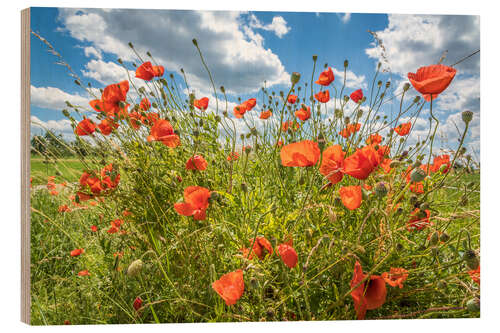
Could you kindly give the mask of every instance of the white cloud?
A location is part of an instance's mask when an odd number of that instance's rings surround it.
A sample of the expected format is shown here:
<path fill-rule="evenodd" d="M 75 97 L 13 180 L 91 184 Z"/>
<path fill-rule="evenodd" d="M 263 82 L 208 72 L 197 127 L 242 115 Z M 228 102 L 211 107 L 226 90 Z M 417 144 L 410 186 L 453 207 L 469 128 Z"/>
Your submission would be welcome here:
<path fill-rule="evenodd" d="M 84 106 L 88 106 L 89 99 L 80 95 L 76 94 L 70 94 L 61 90 L 61 89 L 54 87 L 38 87 L 31 85 L 31 104 L 40 108 L 56 110 L 61 110 L 67 107 L 66 102 L 67 101 L 74 105 Z"/>
<path fill-rule="evenodd" d="M 286 20 L 281 16 L 274 16 L 271 23 L 266 25 L 261 23 L 255 15 L 251 13 L 250 20 L 250 27 L 274 32 L 280 39 L 292 29 L 287 25 Z"/>
<path fill-rule="evenodd" d="M 123 80 L 128 80 L 127 70 L 121 66 L 113 62 L 108 62 L 101 60 L 97 60 L 93 59 L 85 65 L 85 70 L 82 70 L 82 74 L 87 77 L 91 78 L 105 85 L 119 82 Z M 135 73 L 130 70 L 131 77 L 135 77 Z"/>
<path fill-rule="evenodd" d="M 223 85 L 229 93 L 240 94 L 254 92 L 260 89 L 262 82 L 266 79 L 269 85 L 289 83 L 289 76 L 278 56 L 269 49 L 264 49 L 262 38 L 256 33 L 245 28 L 240 12 L 219 11 L 141 10 L 114 9 L 105 11 L 97 9 L 59 9 L 59 19 L 65 31 L 78 40 L 88 43 L 97 50 L 108 53 L 127 61 L 138 61 L 128 45 L 129 40 L 140 54 L 145 55 L 146 51 L 150 51 L 158 62 L 166 67 L 166 71 L 174 71 L 180 73 L 180 68 L 184 69 L 188 78 L 188 83 L 196 89 L 200 89 L 211 86 L 208 75 L 200 60 L 197 50 L 191 42 L 195 37 L 217 85 Z M 275 18 L 271 24 L 264 26 L 280 36 L 288 32 L 289 28 L 284 20 Z M 87 67 L 86 72 L 91 73 L 91 69 Z"/>
<path fill-rule="evenodd" d="M 359 89 L 365 89 L 367 88 L 366 77 L 363 75 L 357 75 L 353 72 L 347 69 L 346 74 L 346 87 L 348 88 Z M 343 82 L 344 72 L 333 68 L 332 69 L 335 76 L 335 80 L 341 84 L 342 86 Z"/>
<path fill-rule="evenodd" d="M 343 23 L 345 24 L 349 22 L 351 17 L 351 13 L 345 13 L 343 14 L 337 14 Z"/>
<path fill-rule="evenodd" d="M 31 124 L 32 128 L 37 128 L 45 130 L 50 130 L 59 133 L 72 133 L 73 131 L 72 127 L 71 126 L 71 121 L 67 119 L 53 120 L 46 121 L 46 122 L 41 120 L 37 117 L 32 115 L 30 119 L 31 119 Z"/>
<path fill-rule="evenodd" d="M 100 60 L 102 59 L 102 55 L 101 51 L 91 46 L 87 47 L 84 47 L 84 53 L 86 57 L 94 57 Z"/>

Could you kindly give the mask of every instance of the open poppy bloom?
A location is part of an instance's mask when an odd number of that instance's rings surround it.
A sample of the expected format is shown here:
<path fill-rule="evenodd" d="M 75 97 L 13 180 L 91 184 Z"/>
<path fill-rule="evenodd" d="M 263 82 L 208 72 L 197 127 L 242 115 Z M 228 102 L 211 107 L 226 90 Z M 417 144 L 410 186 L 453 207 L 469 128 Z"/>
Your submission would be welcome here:
<path fill-rule="evenodd" d="M 148 114 L 147 112 L 145 117 L 141 117 L 141 120 L 144 125 L 153 126 L 159 120 L 160 120 L 159 114 L 154 112 L 149 112 Z"/>
<path fill-rule="evenodd" d="M 186 164 L 185 168 L 188 170 L 199 170 L 201 171 L 206 169 L 208 164 L 206 160 L 200 155 L 194 155 L 193 157 L 189 158 Z"/>
<path fill-rule="evenodd" d="M 431 171 L 433 172 L 437 172 L 441 169 L 442 165 L 446 165 L 446 166 L 443 171 L 443 173 L 447 173 L 451 167 L 450 156 L 446 154 L 434 157 L 433 164 L 431 167 Z"/>
<path fill-rule="evenodd" d="M 390 173 L 391 169 L 390 165 L 392 162 L 392 160 L 388 158 L 384 158 L 380 164 L 380 166 L 385 173 Z"/>
<path fill-rule="evenodd" d="M 323 156 L 321 164 L 319 171 L 324 176 L 333 184 L 335 184 L 341 181 L 343 177 L 344 161 L 345 152 L 343 152 L 340 145 L 334 145 L 327 148 L 323 151 Z"/>
<path fill-rule="evenodd" d="M 239 157 L 239 153 L 237 152 L 232 152 L 232 154 L 231 152 L 227 158 L 227 161 L 234 161 L 238 159 Z"/>
<path fill-rule="evenodd" d="M 377 167 L 380 162 L 380 156 L 375 149 L 371 146 L 366 146 L 361 149 L 357 149 L 356 152 L 351 155 L 344 160 L 344 173 L 349 175 L 357 179 L 362 180 L 368 178 L 372 171 Z"/>
<path fill-rule="evenodd" d="M 131 127 L 137 130 L 138 129 L 140 128 L 143 117 L 140 113 L 136 111 L 133 111 L 129 113 L 129 119 Z"/>
<path fill-rule="evenodd" d="M 109 118 L 106 118 L 102 120 L 100 124 L 97 125 L 97 126 L 100 130 L 102 134 L 106 136 L 110 134 L 111 133 L 113 129 L 115 129 L 119 127 L 119 124 L 114 122 L 113 120 Z"/>
<path fill-rule="evenodd" d="M 209 98 L 205 97 L 202 98 L 198 100 L 199 99 L 195 99 L 193 102 L 193 104 L 194 106 L 202 111 L 205 111 L 208 107 L 209 102 Z"/>
<path fill-rule="evenodd" d="M 250 244 L 253 244 L 253 253 L 255 253 L 259 259 L 263 259 L 268 255 L 272 255 L 273 251 L 273 249 L 271 243 L 264 237 L 257 236 L 255 239 L 256 240 L 252 239 L 249 240 Z"/>
<path fill-rule="evenodd" d="M 88 270 L 83 270 L 79 272 L 78 271 L 78 276 L 89 276 L 90 274 Z"/>
<path fill-rule="evenodd" d="M 394 130 L 397 134 L 401 136 L 405 136 L 409 134 L 412 126 L 411 127 L 411 122 L 409 122 L 407 123 L 401 124 L 394 128 Z"/>
<path fill-rule="evenodd" d="M 470 270 L 467 272 L 473 281 L 479 285 L 480 285 L 480 266 L 478 266 L 477 269 L 473 270 Z"/>
<path fill-rule="evenodd" d="M 246 105 L 246 110 L 249 111 L 253 109 L 256 105 L 256 98 L 251 98 L 247 100 L 243 103 Z"/>
<path fill-rule="evenodd" d="M 238 105 L 233 108 L 233 112 L 234 116 L 238 119 L 240 119 L 243 117 L 247 110 L 246 105 L 247 104 L 243 103 L 239 105 Z"/>
<path fill-rule="evenodd" d="M 84 249 L 80 248 L 78 248 L 73 250 L 70 253 L 70 254 L 73 258 L 74 257 L 81 255 L 84 251 Z"/>
<path fill-rule="evenodd" d="M 136 78 L 139 78 L 148 81 L 152 80 L 155 77 L 159 77 L 163 76 L 164 72 L 164 67 L 162 66 L 153 66 L 150 61 L 148 61 L 139 66 L 136 70 Z"/>
<path fill-rule="evenodd" d="M 84 136 L 89 135 L 95 132 L 96 125 L 94 123 L 91 119 L 85 118 L 83 120 L 78 123 L 75 130 L 75 134 L 79 136 Z"/>
<path fill-rule="evenodd" d="M 64 204 L 66 205 L 62 205 L 58 207 L 58 212 L 61 213 L 65 212 L 69 212 L 72 210 L 67 206 L 69 205 Z"/>
<path fill-rule="evenodd" d="M 283 166 L 298 167 L 305 167 L 315 165 L 318 161 L 321 153 L 317 143 L 313 141 L 307 140 L 303 141 L 289 144 L 282 147 L 280 152 L 281 162 Z"/>
<path fill-rule="evenodd" d="M 143 301 L 140 297 L 136 297 L 136 298 L 133 303 L 133 308 L 137 311 L 141 308 Z"/>
<path fill-rule="evenodd" d="M 359 89 L 350 94 L 351 101 L 352 100 L 356 103 L 357 103 L 363 98 L 363 94 L 362 89 Z"/>
<path fill-rule="evenodd" d="M 334 81 L 334 74 L 331 68 L 330 66 L 329 68 L 323 71 L 320 75 L 317 81 L 314 82 L 316 83 L 323 86 L 327 86 L 332 82 Z"/>
<path fill-rule="evenodd" d="M 145 111 L 149 110 L 149 109 L 151 106 L 151 104 L 149 100 L 146 97 L 141 100 L 140 105 L 139 105 L 142 110 Z"/>
<path fill-rule="evenodd" d="M 299 118 L 300 120 L 304 121 L 308 120 L 311 116 L 311 108 L 308 106 L 302 105 L 301 109 L 295 111 L 295 116 Z"/>
<path fill-rule="evenodd" d="M 296 130 L 300 128 L 300 124 L 293 121 L 286 121 L 282 123 L 282 131 L 285 132 L 290 128 L 292 130 Z M 295 124 L 295 128 L 294 126 Z"/>
<path fill-rule="evenodd" d="M 324 90 L 326 91 L 321 91 L 317 93 L 314 95 L 315 99 L 322 103 L 327 103 L 330 99 L 330 95 L 328 90 Z"/>
<path fill-rule="evenodd" d="M 351 135 L 355 133 L 360 130 L 361 124 L 359 123 L 355 123 L 353 124 L 349 124 L 343 129 L 338 133 L 345 138 L 347 138 Z"/>
<path fill-rule="evenodd" d="M 150 134 L 147 138 L 147 142 L 155 141 L 159 141 L 170 148 L 174 148 L 180 145 L 180 139 L 178 135 L 174 133 L 173 127 L 171 126 L 170 122 L 164 119 L 160 119 L 152 126 Z"/>
<path fill-rule="evenodd" d="M 91 227 L 91 231 L 93 232 L 97 232 L 98 231 L 98 227 L 96 225 L 92 225 Z"/>
<path fill-rule="evenodd" d="M 224 275 L 218 280 L 212 283 L 212 287 L 220 296 L 225 302 L 227 306 L 233 305 L 240 299 L 244 292 L 244 288 L 243 271 L 240 269 L 237 270 Z"/>
<path fill-rule="evenodd" d="M 298 256 L 296 252 L 292 246 L 284 243 L 285 244 L 280 244 L 278 247 L 278 252 L 280 257 L 285 264 L 285 265 L 289 267 L 290 269 L 295 267 L 297 264 L 298 260 Z"/>
<path fill-rule="evenodd" d="M 120 175 L 117 170 L 118 169 L 114 168 L 113 164 L 110 164 L 101 169 L 100 176 L 102 181 L 102 185 L 105 190 L 109 189 L 113 189 L 117 187 L 119 183 L 120 179 Z"/>
<path fill-rule="evenodd" d="M 126 100 L 127 94 L 129 90 L 129 82 L 125 80 L 115 84 L 111 84 L 104 88 L 102 95 L 100 100 L 93 100 L 89 102 L 89 103 L 93 109 L 99 112 L 105 113 L 109 117 L 113 118 L 117 116 L 121 118 L 125 118 L 128 115 L 127 110 L 128 104 L 126 104 Z"/>
<path fill-rule="evenodd" d="M 298 96 L 296 95 L 289 95 L 287 101 L 289 102 L 287 103 L 294 104 L 297 100 Z"/>
<path fill-rule="evenodd" d="M 268 111 L 262 111 L 260 114 L 259 119 L 267 119 L 272 115 L 272 111 L 270 110 L 266 110 Z"/>
<path fill-rule="evenodd" d="M 382 136 L 377 133 L 373 134 L 372 134 L 366 139 L 366 143 L 369 144 L 373 144 L 377 145 L 381 143 L 382 141 Z"/>
<path fill-rule="evenodd" d="M 174 204 L 174 208 L 178 214 L 185 216 L 192 216 L 196 220 L 204 220 L 206 217 L 206 210 L 209 205 L 210 190 L 203 187 L 197 186 L 190 186 L 184 189 L 184 202 Z"/>
<path fill-rule="evenodd" d="M 382 277 L 375 275 L 371 275 L 366 281 L 362 283 L 351 292 L 358 320 L 365 319 L 366 311 L 376 309 L 380 307 L 385 303 L 387 291 L 384 279 Z M 356 261 L 353 274 L 353 277 L 350 284 L 351 288 L 353 288 L 366 278 L 366 275 L 364 274 L 360 263 Z"/>
<path fill-rule="evenodd" d="M 345 207 L 351 210 L 352 210 L 356 209 L 360 207 L 362 202 L 362 193 L 361 186 L 344 186 L 339 189 L 339 194 L 342 202 Z"/>
<path fill-rule="evenodd" d="M 407 228 L 409 231 L 414 230 L 420 230 L 432 225 L 432 222 L 430 222 L 430 212 L 429 210 L 425 210 L 425 212 L 420 212 L 420 208 L 417 208 L 411 213 L 410 218 L 407 224 Z"/>
<path fill-rule="evenodd" d="M 403 282 L 407 279 L 408 275 L 408 271 L 406 269 L 402 268 L 395 268 L 391 267 L 390 272 L 386 272 L 382 273 L 381 277 L 383 278 L 386 283 L 393 287 L 394 287 L 398 286 L 399 288 L 403 288 Z"/>
<path fill-rule="evenodd" d="M 419 68 L 416 73 L 408 73 L 408 78 L 415 89 L 422 94 L 425 100 L 428 101 L 435 98 L 447 88 L 453 79 L 456 73 L 456 69 L 440 64 L 432 65 Z"/>

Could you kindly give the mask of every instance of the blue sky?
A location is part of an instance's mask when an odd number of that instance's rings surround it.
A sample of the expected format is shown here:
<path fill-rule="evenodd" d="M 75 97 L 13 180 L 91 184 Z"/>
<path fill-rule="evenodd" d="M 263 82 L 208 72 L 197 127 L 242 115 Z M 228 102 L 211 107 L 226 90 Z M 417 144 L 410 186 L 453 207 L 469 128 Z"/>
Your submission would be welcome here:
<path fill-rule="evenodd" d="M 255 95 L 264 80 L 281 90 L 288 82 L 290 73 L 297 71 L 309 81 L 312 68 L 312 55 L 317 54 L 320 70 L 325 62 L 341 75 L 344 60 L 349 59 L 347 93 L 362 87 L 366 94 L 375 73 L 376 64 L 382 60 L 380 49 L 374 46 L 372 37 L 366 30 L 376 31 L 386 47 L 385 57 L 389 60 L 390 77 L 387 73 L 381 79 L 390 79 L 396 93 L 406 81 L 406 73 L 425 65 L 436 63 L 444 50 L 449 50 L 445 65 L 479 49 L 479 18 L 472 16 L 436 16 L 278 12 L 216 12 L 124 10 L 32 8 L 31 29 L 46 38 L 80 77 L 94 87 L 102 87 L 122 79 L 126 72 L 115 63 L 118 57 L 124 59 L 129 70 L 133 69 L 129 62 L 135 59 L 126 45 L 130 40 L 142 52 L 149 50 L 180 83 L 179 70 L 182 66 L 188 74 L 188 80 L 197 93 L 209 95 L 212 91 L 191 39 L 196 37 L 218 85 L 222 84 L 231 92 L 230 100 L 236 103 L 236 97 L 248 98 Z M 71 129 L 61 112 L 65 99 L 84 107 L 90 98 L 84 90 L 75 85 L 66 68 L 55 64 L 57 58 L 47 52 L 47 47 L 33 36 L 31 43 L 32 120 L 37 124 L 57 131 L 71 138 Z M 458 74 L 451 86 L 436 102 L 437 114 L 442 123 L 439 130 L 446 139 L 444 144 L 454 148 L 457 136 L 455 124 L 461 129 L 460 112 L 468 108 L 476 114 L 467 142 L 479 155 L 479 57 L 475 57 L 457 66 Z M 413 140 L 427 131 L 426 112 L 416 124 Z M 32 125 L 33 134 L 42 132 L 39 125 Z M 341 81 L 340 75 L 336 75 L 337 88 Z"/>

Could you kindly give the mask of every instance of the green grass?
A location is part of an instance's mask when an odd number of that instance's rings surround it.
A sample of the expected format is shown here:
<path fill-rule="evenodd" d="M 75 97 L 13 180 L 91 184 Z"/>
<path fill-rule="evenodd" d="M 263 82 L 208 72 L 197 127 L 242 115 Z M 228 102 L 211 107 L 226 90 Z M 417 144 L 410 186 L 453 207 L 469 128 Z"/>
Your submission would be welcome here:
<path fill-rule="evenodd" d="M 33 178 L 32 185 L 46 184 L 48 176 L 56 176 L 56 182 L 61 181 L 74 182 L 78 180 L 82 172 L 85 168 L 81 161 L 73 157 L 56 159 L 56 161 L 50 160 L 35 156 L 31 156 L 31 177 Z"/>

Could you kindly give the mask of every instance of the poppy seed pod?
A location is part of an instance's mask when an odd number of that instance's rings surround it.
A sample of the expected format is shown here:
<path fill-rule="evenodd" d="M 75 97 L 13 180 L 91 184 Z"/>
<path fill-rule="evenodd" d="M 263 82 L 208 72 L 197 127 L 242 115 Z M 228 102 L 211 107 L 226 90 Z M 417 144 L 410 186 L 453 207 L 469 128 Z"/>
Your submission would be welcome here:
<path fill-rule="evenodd" d="M 317 60 L 317 55 L 313 55 L 312 58 L 315 63 Z"/>
<path fill-rule="evenodd" d="M 137 259 L 130 264 L 127 270 L 127 275 L 131 277 L 135 276 L 142 270 L 143 264 L 142 260 L 141 259 Z"/>
<path fill-rule="evenodd" d="M 435 233 L 434 231 L 430 238 L 430 245 L 433 246 L 437 244 L 439 240 L 439 234 L 436 230 Z"/>
<path fill-rule="evenodd" d="M 382 197 L 386 196 L 388 192 L 388 190 L 384 182 L 380 182 L 375 185 L 375 192 L 377 196 Z"/>
<path fill-rule="evenodd" d="M 392 161 L 389 165 L 389 166 L 391 169 L 396 168 L 400 165 L 400 162 L 398 161 Z"/>
<path fill-rule="evenodd" d="M 410 205 L 414 206 L 418 201 L 418 197 L 416 195 L 412 195 L 411 197 L 410 195 L 409 201 Z"/>
<path fill-rule="evenodd" d="M 405 91 L 405 92 L 409 90 L 410 86 L 410 83 L 406 82 L 408 83 L 405 83 L 403 87 L 403 91 Z"/>
<path fill-rule="evenodd" d="M 301 74 L 297 72 L 293 72 L 291 76 L 291 81 L 293 85 L 297 84 L 300 80 Z"/>
<path fill-rule="evenodd" d="M 468 267 L 472 270 L 477 269 L 477 268 L 479 265 L 479 261 L 474 251 L 472 250 L 467 250 L 464 255 L 464 260 L 465 260 Z"/>
<path fill-rule="evenodd" d="M 412 182 L 420 182 L 424 180 L 426 176 L 425 171 L 419 168 L 412 170 L 412 172 L 410 178 Z"/>
<path fill-rule="evenodd" d="M 462 115 L 462 119 L 465 123 L 469 123 L 472 120 L 473 116 L 473 112 L 472 112 L 468 110 L 463 112 L 462 111 L 461 117 Z"/>
<path fill-rule="evenodd" d="M 248 191 L 248 187 L 246 183 L 241 183 L 241 184 L 240 186 L 242 191 L 246 193 Z"/>
<path fill-rule="evenodd" d="M 343 117 L 343 111 L 339 109 L 335 109 L 334 114 L 336 118 L 340 118 Z"/>
<path fill-rule="evenodd" d="M 344 67 L 347 68 L 349 63 L 347 59 L 344 61 Z"/>
<path fill-rule="evenodd" d="M 192 39 L 192 42 L 196 47 L 198 44 L 196 39 Z"/>

